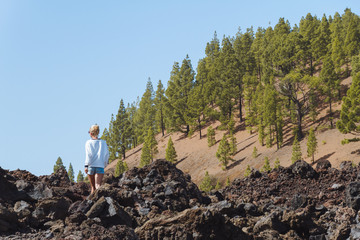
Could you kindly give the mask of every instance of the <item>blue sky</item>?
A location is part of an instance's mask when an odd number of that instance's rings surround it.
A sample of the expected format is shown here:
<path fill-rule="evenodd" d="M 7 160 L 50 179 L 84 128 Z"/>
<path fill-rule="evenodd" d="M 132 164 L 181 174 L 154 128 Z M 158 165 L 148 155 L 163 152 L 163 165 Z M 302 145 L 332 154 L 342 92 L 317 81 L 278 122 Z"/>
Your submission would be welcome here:
<path fill-rule="evenodd" d="M 113 0 L 101 1 L 83 0 L 71 1 L 67 0 L 57 1 L 40 0 L 26 1 L 0 0 L 0 123 L 3 135 L 0 139 L 0 167 L 11 170 L 20 169 L 27 170 L 36 175 L 47 175 L 52 173 L 56 159 L 60 156 L 67 168 L 72 163 L 76 177 L 79 170 L 83 171 L 84 159 L 84 144 L 89 137 L 87 131 L 94 122 L 100 125 L 101 131 L 108 126 L 112 114 L 116 114 L 121 98 L 126 104 L 133 102 L 145 92 L 146 82 L 150 76 L 155 89 L 159 79 L 166 86 L 174 61 L 181 62 L 188 54 L 195 70 L 199 59 L 203 58 L 206 43 L 212 40 L 215 30 L 221 40 L 223 36 L 235 36 L 239 28 L 245 30 L 253 25 L 255 32 L 258 27 L 274 26 L 281 16 L 290 21 L 291 25 L 299 24 L 300 19 L 308 13 L 319 17 L 333 15 L 338 11 L 341 15 L 347 6 L 356 14 L 360 15 L 360 4 L 359 0 L 293 1 L 245 1 L 227 0 L 215 1 L 211 0 L 187 1 L 117 1 Z"/>

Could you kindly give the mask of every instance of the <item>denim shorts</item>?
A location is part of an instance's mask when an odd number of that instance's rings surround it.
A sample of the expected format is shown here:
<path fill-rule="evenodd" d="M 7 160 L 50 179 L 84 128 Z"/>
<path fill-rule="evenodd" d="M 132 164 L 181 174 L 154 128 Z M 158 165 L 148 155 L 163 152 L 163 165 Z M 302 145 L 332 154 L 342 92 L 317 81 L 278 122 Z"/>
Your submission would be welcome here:
<path fill-rule="evenodd" d="M 98 167 L 88 167 L 88 175 L 100 174 L 104 174 L 104 168 Z"/>

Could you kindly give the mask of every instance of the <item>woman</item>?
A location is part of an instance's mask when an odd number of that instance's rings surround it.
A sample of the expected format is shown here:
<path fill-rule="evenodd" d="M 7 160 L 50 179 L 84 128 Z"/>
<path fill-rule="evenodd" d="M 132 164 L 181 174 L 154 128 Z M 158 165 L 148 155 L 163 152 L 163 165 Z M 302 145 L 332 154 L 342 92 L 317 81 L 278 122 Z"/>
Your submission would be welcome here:
<path fill-rule="evenodd" d="M 101 186 L 101 184 L 104 174 L 104 167 L 108 164 L 109 154 L 108 147 L 105 141 L 98 138 L 99 132 L 99 125 L 92 125 L 89 132 L 91 139 L 86 142 L 85 147 L 86 154 L 85 167 L 85 173 L 87 174 L 90 181 L 91 189 L 91 194 L 97 189 Z"/>

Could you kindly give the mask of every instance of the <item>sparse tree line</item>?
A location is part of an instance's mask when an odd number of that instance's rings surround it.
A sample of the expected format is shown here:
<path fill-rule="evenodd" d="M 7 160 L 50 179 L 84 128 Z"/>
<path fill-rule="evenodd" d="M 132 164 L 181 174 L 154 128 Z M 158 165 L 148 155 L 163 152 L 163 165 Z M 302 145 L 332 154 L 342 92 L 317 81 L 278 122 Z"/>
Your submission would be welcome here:
<path fill-rule="evenodd" d="M 327 119 L 331 128 L 335 126 L 343 133 L 360 131 L 358 123 L 360 119 L 359 79 L 360 61 L 360 17 L 346 8 L 343 14 L 336 13 L 332 16 L 319 17 L 308 14 L 292 27 L 287 20 L 281 17 L 275 27 L 259 28 L 255 31 L 251 26 L 244 32 L 240 30 L 234 37 L 223 36 L 221 43 L 215 31 L 213 39 L 205 45 L 205 58 L 199 60 L 195 73 L 188 55 L 181 63 L 174 62 L 166 88 L 159 79 L 155 92 L 149 77 L 143 96 L 126 106 L 121 99 L 118 114 L 111 116 L 109 127 L 104 129 L 102 137 L 108 143 L 110 154 L 110 161 L 126 158 L 126 151 L 143 143 L 140 166 L 149 165 L 157 151 L 157 144 L 154 136 L 159 133 L 164 137 L 166 133 L 179 131 L 189 136 L 198 131 L 200 139 L 204 137 L 203 130 L 206 125 L 216 120 L 222 124 L 216 129 L 228 130 L 221 141 L 216 154 L 226 170 L 232 155 L 236 154 L 236 140 L 233 136 L 235 121 L 253 133 L 257 132 L 259 141 L 262 146 L 282 148 L 284 142 L 285 126 L 292 126 L 291 133 L 298 142 L 308 134 L 303 132 L 303 123 L 305 116 L 315 122 L 320 106 L 329 108 Z M 341 101 L 342 96 L 344 102 L 339 121 L 334 123 L 333 103 Z M 353 74 L 353 82 L 346 96 L 341 90 L 341 80 Z M 209 148 L 215 144 L 214 133 L 215 129 L 208 127 L 207 134 Z M 315 150 L 309 149 L 308 154 L 312 157 Z M 170 161 L 177 161 L 175 157 Z"/>

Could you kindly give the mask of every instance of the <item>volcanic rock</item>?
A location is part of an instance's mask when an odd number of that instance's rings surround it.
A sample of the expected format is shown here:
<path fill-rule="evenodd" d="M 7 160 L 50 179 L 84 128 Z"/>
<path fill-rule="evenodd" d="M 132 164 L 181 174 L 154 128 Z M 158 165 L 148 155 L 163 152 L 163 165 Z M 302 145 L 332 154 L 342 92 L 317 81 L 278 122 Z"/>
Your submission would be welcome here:
<path fill-rule="evenodd" d="M 360 196 L 359 167 L 347 162 L 342 164 L 342 170 L 335 169 L 325 162 L 318 164 L 316 171 L 304 161 L 298 161 L 287 168 L 281 167 L 268 173 L 263 174 L 255 169 L 249 177 L 235 179 L 231 185 L 223 189 L 211 192 L 209 196 L 199 190 L 189 176 L 165 160 L 158 160 L 142 168 L 134 168 L 116 177 L 107 175 L 103 185 L 89 196 L 89 185 L 85 183 L 70 183 L 64 168 L 50 175 L 37 177 L 26 171 L 18 170 L 11 172 L 0 168 L 0 239 L 181 239 L 357 239 L 360 234 L 360 226 L 358 222 L 360 205 Z"/>

